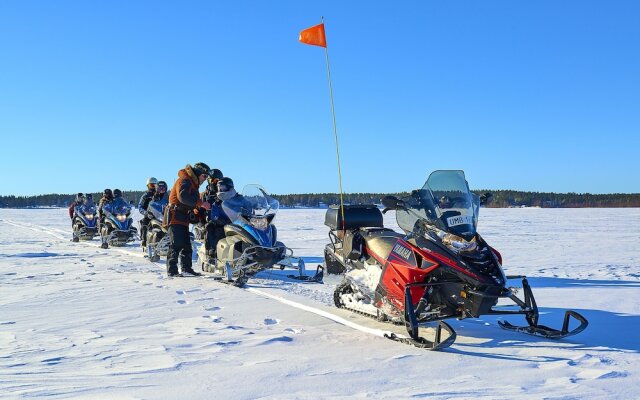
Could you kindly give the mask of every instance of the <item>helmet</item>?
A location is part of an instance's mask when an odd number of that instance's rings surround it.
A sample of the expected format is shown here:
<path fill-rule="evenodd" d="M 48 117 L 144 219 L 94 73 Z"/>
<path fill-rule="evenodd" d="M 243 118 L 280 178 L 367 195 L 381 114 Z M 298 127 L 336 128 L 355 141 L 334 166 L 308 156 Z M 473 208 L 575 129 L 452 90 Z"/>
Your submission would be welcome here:
<path fill-rule="evenodd" d="M 93 197 L 91 193 L 87 193 L 89 194 L 86 194 L 86 200 L 92 201 L 93 199 Z"/>
<path fill-rule="evenodd" d="M 122 196 L 122 191 L 119 189 L 115 189 L 113 192 L 114 199 L 115 198 L 123 197 Z"/>
<path fill-rule="evenodd" d="M 151 177 L 147 179 L 146 184 L 148 188 L 150 185 L 154 185 L 154 186 L 158 184 L 158 180 L 154 177 Z"/>
<path fill-rule="evenodd" d="M 222 179 L 224 176 L 221 170 L 214 168 L 215 169 L 211 169 L 209 173 L 209 179 L 213 179 L 218 180 Z"/>
<path fill-rule="evenodd" d="M 445 195 L 441 197 L 438 204 L 439 208 L 443 209 L 452 207 L 452 202 L 450 197 Z"/>
<path fill-rule="evenodd" d="M 228 177 L 222 177 L 217 183 L 218 192 L 226 192 L 234 188 L 234 184 L 232 179 Z"/>
<path fill-rule="evenodd" d="M 215 191 L 216 185 L 216 184 L 219 180 L 223 178 L 223 173 L 218 169 L 213 168 L 215 169 L 210 170 L 208 180 L 209 185 L 210 189 Z"/>
<path fill-rule="evenodd" d="M 103 191 L 103 196 L 107 198 L 112 198 L 113 196 L 112 190 L 108 188 Z"/>
<path fill-rule="evenodd" d="M 232 179 L 228 177 L 224 177 L 218 181 L 217 185 L 218 189 L 216 195 L 218 199 L 224 202 L 232 198 L 237 194 L 234 188 L 234 185 Z"/>
<path fill-rule="evenodd" d="M 167 191 L 167 183 L 164 181 L 159 181 L 157 184 L 157 192 L 161 192 L 162 193 Z"/>
<path fill-rule="evenodd" d="M 84 194 L 80 192 L 81 193 L 77 193 L 76 198 L 76 202 L 84 202 L 85 198 Z"/>
<path fill-rule="evenodd" d="M 201 175 L 204 174 L 208 175 L 210 171 L 210 167 L 206 164 L 201 162 L 199 162 L 193 165 L 192 169 L 197 177 Z"/>

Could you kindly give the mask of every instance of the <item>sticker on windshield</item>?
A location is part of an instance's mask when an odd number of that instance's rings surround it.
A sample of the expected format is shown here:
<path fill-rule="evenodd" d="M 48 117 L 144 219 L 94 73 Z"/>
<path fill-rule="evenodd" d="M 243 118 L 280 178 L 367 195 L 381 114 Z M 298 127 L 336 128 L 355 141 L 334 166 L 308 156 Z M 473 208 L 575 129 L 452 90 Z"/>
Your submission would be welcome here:
<path fill-rule="evenodd" d="M 451 217 L 447 218 L 447 223 L 449 227 L 458 226 L 456 225 L 472 224 L 473 218 L 472 216 L 453 216 L 455 217 Z"/>

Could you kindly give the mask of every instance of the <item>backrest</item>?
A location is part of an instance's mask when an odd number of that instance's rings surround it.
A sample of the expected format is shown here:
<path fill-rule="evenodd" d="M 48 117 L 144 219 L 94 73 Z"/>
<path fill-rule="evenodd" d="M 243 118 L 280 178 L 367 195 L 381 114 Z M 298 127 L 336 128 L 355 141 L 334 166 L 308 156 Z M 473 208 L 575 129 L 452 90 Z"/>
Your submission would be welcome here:
<path fill-rule="evenodd" d="M 327 211 L 325 215 L 325 225 L 334 230 L 347 230 L 356 229 L 364 227 L 383 227 L 383 220 L 381 212 L 376 205 L 344 205 L 344 217 L 343 219 L 342 211 L 340 206 L 331 206 Z"/>

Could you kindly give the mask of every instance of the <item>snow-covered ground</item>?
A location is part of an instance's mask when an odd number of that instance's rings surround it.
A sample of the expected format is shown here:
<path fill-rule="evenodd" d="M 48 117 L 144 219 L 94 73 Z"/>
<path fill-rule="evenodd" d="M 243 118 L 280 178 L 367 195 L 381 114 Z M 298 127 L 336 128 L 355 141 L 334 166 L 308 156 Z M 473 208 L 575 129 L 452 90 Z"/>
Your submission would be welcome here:
<path fill-rule="evenodd" d="M 588 329 L 561 342 L 500 330 L 496 317 L 449 322 L 459 334 L 456 344 L 442 352 L 430 352 L 387 340 L 308 311 L 331 311 L 331 294 L 339 278 L 330 276 L 323 285 L 292 282 L 283 271 L 264 272 L 241 290 L 206 278 L 166 279 L 163 268 L 144 259 L 137 243 L 122 248 L 100 249 L 97 240 L 72 244 L 67 209 L 19 210 L 0 209 L 0 398 L 48 397 L 52 398 L 203 399 L 434 398 L 517 399 L 631 399 L 640 397 L 640 209 L 482 209 L 479 229 L 487 241 L 502 252 L 507 274 L 528 274 L 541 310 L 541 323 L 560 327 L 564 309 L 576 309 L 590 321 Z M 281 239 L 307 260 L 308 269 L 320 263 L 327 237 L 323 210 L 281 210 L 276 220 Z M 384 221 L 391 227 L 397 227 L 389 214 Z M 517 316 L 511 322 L 522 324 Z"/>

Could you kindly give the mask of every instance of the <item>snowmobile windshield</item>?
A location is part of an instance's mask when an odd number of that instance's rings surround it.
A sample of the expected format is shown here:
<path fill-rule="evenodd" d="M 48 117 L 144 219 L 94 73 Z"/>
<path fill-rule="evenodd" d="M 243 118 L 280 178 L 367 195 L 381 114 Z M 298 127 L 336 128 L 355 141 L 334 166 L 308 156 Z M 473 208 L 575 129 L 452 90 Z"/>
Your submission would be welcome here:
<path fill-rule="evenodd" d="M 264 188 L 258 185 L 252 184 L 244 187 L 242 193 L 235 196 L 230 199 L 223 202 L 222 207 L 226 214 L 233 223 L 244 222 L 248 222 L 257 228 L 265 228 L 271 222 L 278 210 L 279 206 L 279 202 L 268 194 Z"/>
<path fill-rule="evenodd" d="M 117 215 L 124 214 L 129 214 L 131 209 L 130 205 L 126 200 L 121 197 L 114 199 L 109 205 L 110 211 L 110 212 Z"/>
<path fill-rule="evenodd" d="M 437 170 L 431 174 L 422 189 L 413 191 L 411 195 L 404 199 L 407 210 L 397 210 L 396 217 L 399 226 L 407 232 L 413 232 L 420 228 L 420 222 L 422 221 L 441 230 L 470 240 L 475 236 L 477 224 L 480 201 L 479 197 L 470 191 L 463 171 L 449 170 Z"/>
<path fill-rule="evenodd" d="M 168 203 L 168 196 L 163 196 L 163 198 L 158 200 L 154 200 L 149 203 L 148 210 L 153 216 L 155 219 L 162 220 L 163 218 L 164 209 Z"/>

